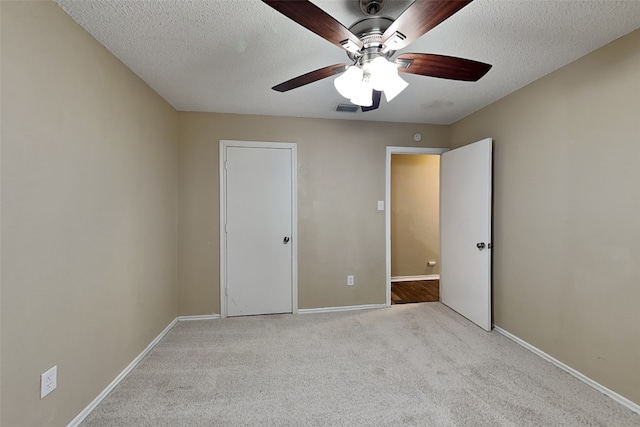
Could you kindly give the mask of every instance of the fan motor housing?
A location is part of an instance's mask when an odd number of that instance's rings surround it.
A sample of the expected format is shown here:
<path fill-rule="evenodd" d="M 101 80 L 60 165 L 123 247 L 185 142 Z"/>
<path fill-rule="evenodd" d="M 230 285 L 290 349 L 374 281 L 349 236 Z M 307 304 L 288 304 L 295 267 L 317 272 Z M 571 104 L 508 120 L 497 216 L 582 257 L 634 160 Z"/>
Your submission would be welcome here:
<path fill-rule="evenodd" d="M 363 18 L 356 22 L 349 27 L 349 30 L 363 42 L 363 49 L 355 53 L 348 51 L 346 52 L 351 60 L 356 61 L 363 56 L 367 54 L 372 54 L 377 51 L 380 56 L 382 36 L 388 27 L 394 22 L 392 18 L 380 16 Z M 387 51 L 384 55 L 389 59 L 396 51 Z"/>

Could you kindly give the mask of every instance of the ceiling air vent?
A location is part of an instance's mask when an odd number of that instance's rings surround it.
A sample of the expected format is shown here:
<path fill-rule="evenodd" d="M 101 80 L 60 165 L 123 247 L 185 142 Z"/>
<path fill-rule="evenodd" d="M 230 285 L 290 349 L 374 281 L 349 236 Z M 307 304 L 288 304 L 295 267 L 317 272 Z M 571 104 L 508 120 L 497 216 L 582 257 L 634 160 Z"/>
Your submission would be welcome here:
<path fill-rule="evenodd" d="M 356 113 L 359 108 L 359 106 L 351 104 L 338 104 L 337 108 L 336 109 L 337 112 L 347 112 Z"/>

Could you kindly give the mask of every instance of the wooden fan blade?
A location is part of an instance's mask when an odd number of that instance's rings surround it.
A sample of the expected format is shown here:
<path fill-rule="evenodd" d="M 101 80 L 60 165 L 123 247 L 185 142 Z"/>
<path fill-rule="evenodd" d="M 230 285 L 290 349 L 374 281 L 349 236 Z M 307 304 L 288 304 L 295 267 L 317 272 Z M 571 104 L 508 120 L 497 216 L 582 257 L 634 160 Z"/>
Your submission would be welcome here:
<path fill-rule="evenodd" d="M 393 34 L 399 32 L 405 39 L 393 39 L 388 47 L 392 50 L 398 50 L 405 47 L 432 29 L 457 12 L 468 4 L 474 0 L 415 0 L 388 28 L 384 33 L 381 40 L 383 46 Z"/>
<path fill-rule="evenodd" d="M 319 80 L 339 74 L 344 72 L 349 64 L 335 64 L 299 76 L 277 85 L 272 88 L 274 91 L 285 92 Z"/>
<path fill-rule="evenodd" d="M 373 110 L 378 109 L 380 104 L 382 92 L 374 90 L 372 95 L 373 97 L 373 103 L 371 106 L 365 107 L 367 106 L 362 106 L 361 108 L 362 112 L 372 111 Z"/>
<path fill-rule="evenodd" d="M 399 64 L 398 71 L 420 75 L 447 79 L 467 81 L 477 81 L 482 77 L 491 69 L 492 65 L 467 59 L 434 54 L 416 53 L 406 53 L 398 56 L 394 61 Z"/>
<path fill-rule="evenodd" d="M 306 0 L 261 0 L 265 3 L 289 18 L 332 43 L 346 50 L 356 51 L 363 47 L 362 41 L 338 21 L 311 2 Z M 351 45 L 343 45 L 347 41 L 351 41 Z"/>

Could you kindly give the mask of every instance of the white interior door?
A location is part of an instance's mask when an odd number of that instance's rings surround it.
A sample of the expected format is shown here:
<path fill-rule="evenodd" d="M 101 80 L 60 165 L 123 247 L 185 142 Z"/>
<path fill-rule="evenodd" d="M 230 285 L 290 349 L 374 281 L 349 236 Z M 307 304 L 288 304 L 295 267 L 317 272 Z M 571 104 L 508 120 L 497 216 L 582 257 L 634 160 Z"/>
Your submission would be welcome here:
<path fill-rule="evenodd" d="M 492 139 L 487 139 L 444 153 L 441 158 L 440 206 L 441 254 L 440 288 L 441 302 L 448 306 L 486 330 L 491 331 L 491 214 L 492 182 Z"/>
<path fill-rule="evenodd" d="M 226 278 L 226 293 L 222 299 L 226 306 L 226 315 L 233 316 L 280 313 L 289 313 L 293 311 L 293 243 L 292 239 L 293 207 L 293 152 L 291 148 L 276 148 L 225 146 L 225 192 L 226 249 L 224 257 Z"/>

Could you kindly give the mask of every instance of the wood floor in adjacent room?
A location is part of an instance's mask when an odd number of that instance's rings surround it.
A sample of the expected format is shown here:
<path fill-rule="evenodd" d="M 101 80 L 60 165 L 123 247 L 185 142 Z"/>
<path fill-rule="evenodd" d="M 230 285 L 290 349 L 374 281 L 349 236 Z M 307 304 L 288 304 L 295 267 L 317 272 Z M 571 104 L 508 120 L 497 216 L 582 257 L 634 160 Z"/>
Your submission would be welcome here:
<path fill-rule="evenodd" d="M 439 280 L 423 280 L 419 281 L 391 282 L 391 303 L 394 304 L 419 303 L 424 302 L 439 302 Z"/>

